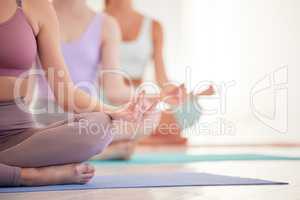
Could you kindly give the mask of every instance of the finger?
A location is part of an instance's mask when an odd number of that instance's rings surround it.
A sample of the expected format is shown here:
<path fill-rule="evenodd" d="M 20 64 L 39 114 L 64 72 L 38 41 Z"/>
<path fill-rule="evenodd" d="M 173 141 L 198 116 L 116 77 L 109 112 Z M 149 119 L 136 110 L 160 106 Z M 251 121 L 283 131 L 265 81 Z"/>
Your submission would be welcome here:
<path fill-rule="evenodd" d="M 130 102 L 129 103 L 127 109 L 129 110 L 133 110 L 136 104 L 136 103 L 134 99 Z"/>
<path fill-rule="evenodd" d="M 152 105 L 154 103 L 158 100 L 156 99 L 150 99 L 144 98 L 143 101 L 143 110 L 145 110 L 149 109 Z"/>
<path fill-rule="evenodd" d="M 147 104 L 145 105 L 147 105 L 146 110 L 149 111 L 154 110 L 160 101 L 159 99 L 151 99 L 151 101 L 150 101 L 146 99 L 147 100 Z"/>
<path fill-rule="evenodd" d="M 178 96 L 180 94 L 181 90 L 181 86 L 179 87 L 177 87 L 170 91 L 169 95 L 174 96 Z"/>
<path fill-rule="evenodd" d="M 148 108 L 148 110 L 146 111 L 150 112 L 154 111 L 159 103 L 161 101 L 157 100 Z"/>
<path fill-rule="evenodd" d="M 134 112 L 125 111 L 123 112 L 118 114 L 116 118 L 114 119 L 117 120 L 122 120 L 129 121 L 133 121 L 136 119 L 134 119 L 135 117 L 133 115 Z"/>
<path fill-rule="evenodd" d="M 131 117 L 129 117 L 130 121 L 138 122 L 142 120 L 143 120 L 143 115 L 146 110 L 147 112 L 147 108 L 150 106 L 146 106 L 146 101 L 147 103 L 145 96 L 146 92 L 143 90 L 137 97 L 136 103 L 134 104 L 132 108 L 127 114 L 127 115 Z"/>
<path fill-rule="evenodd" d="M 132 122 L 137 123 L 139 123 L 143 118 L 143 113 L 138 110 L 140 109 L 136 109 L 136 111 L 132 113 Z"/>
<path fill-rule="evenodd" d="M 143 111 L 145 107 L 145 91 L 142 91 L 140 95 L 139 96 L 138 103 L 137 101 L 136 108 L 137 108 L 139 112 L 143 112 Z"/>
<path fill-rule="evenodd" d="M 132 111 L 134 112 L 131 112 L 126 115 L 127 121 L 132 122 L 136 122 L 139 118 L 139 113 L 136 111 Z"/>
<path fill-rule="evenodd" d="M 196 94 L 198 96 L 205 96 L 214 95 L 215 94 L 215 90 L 213 86 L 211 85 L 210 84 L 209 88 L 201 92 Z"/>
<path fill-rule="evenodd" d="M 139 94 L 137 100 L 137 102 L 140 102 L 143 98 L 144 100 L 145 95 L 145 91 L 144 90 L 140 93 Z"/>

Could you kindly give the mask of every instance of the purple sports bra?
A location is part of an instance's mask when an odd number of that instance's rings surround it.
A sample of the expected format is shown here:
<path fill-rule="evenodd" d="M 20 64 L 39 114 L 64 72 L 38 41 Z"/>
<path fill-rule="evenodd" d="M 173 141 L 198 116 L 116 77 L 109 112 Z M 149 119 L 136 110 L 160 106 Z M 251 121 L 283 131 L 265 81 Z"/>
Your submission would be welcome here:
<path fill-rule="evenodd" d="M 101 43 L 102 21 L 103 16 L 99 12 L 91 21 L 88 27 L 78 40 L 67 43 L 63 42 L 61 44 L 61 49 L 71 77 L 74 84 L 94 97 L 97 94 L 93 94 L 88 87 L 92 85 L 96 86 L 96 82 L 98 77 L 98 73 L 100 69 L 99 65 L 101 61 Z M 54 100 L 54 97 L 49 87 L 45 77 L 41 77 L 38 82 L 38 98 Z"/>
<path fill-rule="evenodd" d="M 37 53 L 37 45 L 35 36 L 31 26 L 30 26 L 22 9 L 22 0 L 16 0 L 18 7 L 14 15 L 9 19 L 6 22 L 0 23 L 0 76 L 11 76 L 16 77 L 30 69 L 35 61 Z"/>

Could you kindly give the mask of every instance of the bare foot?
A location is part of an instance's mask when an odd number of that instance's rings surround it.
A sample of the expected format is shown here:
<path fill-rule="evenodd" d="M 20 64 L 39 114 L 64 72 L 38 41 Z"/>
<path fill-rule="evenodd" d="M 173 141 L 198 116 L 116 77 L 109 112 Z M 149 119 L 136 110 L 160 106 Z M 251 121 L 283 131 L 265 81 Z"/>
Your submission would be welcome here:
<path fill-rule="evenodd" d="M 95 171 L 94 167 L 88 164 L 69 164 L 71 165 L 54 166 L 39 168 L 28 168 L 22 169 L 21 174 L 21 185 L 28 186 L 38 186 L 51 185 L 74 184 L 84 184 L 90 181 L 94 175 Z"/>
<path fill-rule="evenodd" d="M 179 135 L 153 135 L 149 137 L 144 139 L 139 142 L 139 145 L 146 146 L 186 146 L 188 142 L 188 140 L 187 139 L 182 137 Z"/>

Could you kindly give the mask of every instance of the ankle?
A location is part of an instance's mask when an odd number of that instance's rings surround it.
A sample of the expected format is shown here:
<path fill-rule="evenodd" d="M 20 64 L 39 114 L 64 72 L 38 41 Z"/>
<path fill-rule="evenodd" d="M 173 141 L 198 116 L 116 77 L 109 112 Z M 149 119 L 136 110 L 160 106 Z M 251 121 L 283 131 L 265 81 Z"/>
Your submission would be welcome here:
<path fill-rule="evenodd" d="M 26 186 L 28 186 L 32 185 L 38 176 L 38 170 L 34 168 L 22 168 L 21 171 L 21 182 L 20 180 L 21 185 Z"/>

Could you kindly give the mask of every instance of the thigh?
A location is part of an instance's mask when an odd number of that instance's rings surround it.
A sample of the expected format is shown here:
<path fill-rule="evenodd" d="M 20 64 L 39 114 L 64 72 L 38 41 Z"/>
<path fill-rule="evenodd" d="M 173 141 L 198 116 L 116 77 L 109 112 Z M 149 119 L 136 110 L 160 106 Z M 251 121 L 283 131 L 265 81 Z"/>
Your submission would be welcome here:
<path fill-rule="evenodd" d="M 12 147 L 17 145 L 21 143 L 30 137 L 34 134 L 34 129 L 30 129 L 20 130 L 16 129 L 18 130 L 12 130 L 4 132 L 1 132 L 2 138 L 1 136 L 0 143 L 0 152 L 1 152 Z"/>
<path fill-rule="evenodd" d="M 46 127 L 52 124 L 60 121 L 67 120 L 68 118 L 73 116 L 73 114 L 64 112 L 57 104 L 57 103 L 51 100 L 45 99 L 37 99 L 31 107 L 33 111 L 33 119 L 38 127 Z"/>

